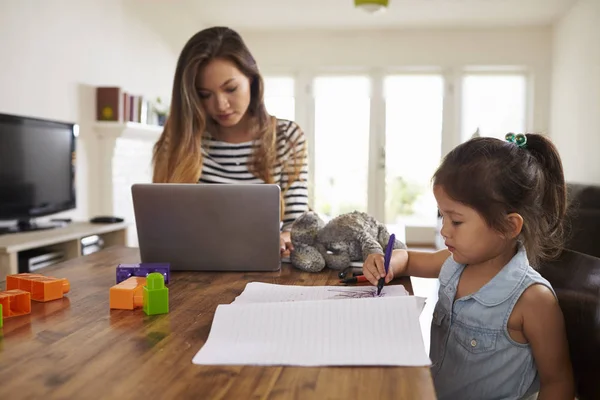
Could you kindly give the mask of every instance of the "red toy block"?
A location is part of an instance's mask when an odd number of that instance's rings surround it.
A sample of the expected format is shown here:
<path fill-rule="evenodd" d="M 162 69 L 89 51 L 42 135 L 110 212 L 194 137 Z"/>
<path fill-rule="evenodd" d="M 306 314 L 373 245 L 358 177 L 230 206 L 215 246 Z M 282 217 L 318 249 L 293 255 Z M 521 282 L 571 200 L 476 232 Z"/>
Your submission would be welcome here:
<path fill-rule="evenodd" d="M 31 299 L 40 302 L 45 302 L 55 300 L 62 298 L 64 294 L 69 292 L 70 288 L 70 283 L 66 278 L 59 279 L 38 274 L 26 273 L 8 275 L 6 278 L 6 287 L 8 290 L 17 289 L 23 290 L 31 293 Z"/>
<path fill-rule="evenodd" d="M 0 292 L 0 303 L 2 307 L 3 318 L 7 318 L 29 314 L 31 311 L 31 296 L 29 292 L 17 289 Z"/>

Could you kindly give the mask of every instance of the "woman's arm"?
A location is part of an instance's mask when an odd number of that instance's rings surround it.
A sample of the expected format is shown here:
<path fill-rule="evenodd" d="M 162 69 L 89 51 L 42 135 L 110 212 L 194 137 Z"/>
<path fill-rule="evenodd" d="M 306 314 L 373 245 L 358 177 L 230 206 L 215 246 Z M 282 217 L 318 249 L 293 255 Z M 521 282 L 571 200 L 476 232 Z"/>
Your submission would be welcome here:
<path fill-rule="evenodd" d="M 306 149 L 306 141 L 304 133 L 297 124 L 293 122 L 289 122 L 284 135 L 286 142 L 286 150 L 282 157 L 283 170 L 281 175 L 280 186 L 283 194 L 284 210 L 282 231 L 289 231 L 294 221 L 301 215 L 309 209 L 308 204 L 308 155 Z"/>

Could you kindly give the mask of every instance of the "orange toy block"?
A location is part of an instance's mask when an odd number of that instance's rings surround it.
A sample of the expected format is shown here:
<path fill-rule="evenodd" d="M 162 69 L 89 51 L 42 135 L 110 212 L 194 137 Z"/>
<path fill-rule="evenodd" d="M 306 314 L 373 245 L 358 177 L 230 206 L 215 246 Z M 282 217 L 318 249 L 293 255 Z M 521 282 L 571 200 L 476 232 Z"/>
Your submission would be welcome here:
<path fill-rule="evenodd" d="M 6 278 L 6 287 L 8 290 L 15 289 L 23 290 L 31 293 L 31 299 L 40 302 L 45 302 L 55 300 L 62 298 L 64 294 L 69 292 L 70 288 L 70 282 L 65 278 L 59 279 L 38 274 L 26 273 L 8 275 Z"/>
<path fill-rule="evenodd" d="M 131 277 L 111 287 L 109 293 L 109 301 L 111 309 L 119 309 L 132 310 L 135 308 L 139 308 L 143 306 L 143 288 L 146 283 L 146 277 Z"/>
<path fill-rule="evenodd" d="M 3 318 L 7 318 L 29 314 L 31 311 L 31 296 L 29 292 L 17 289 L 0 292 L 0 303 L 2 307 Z"/>

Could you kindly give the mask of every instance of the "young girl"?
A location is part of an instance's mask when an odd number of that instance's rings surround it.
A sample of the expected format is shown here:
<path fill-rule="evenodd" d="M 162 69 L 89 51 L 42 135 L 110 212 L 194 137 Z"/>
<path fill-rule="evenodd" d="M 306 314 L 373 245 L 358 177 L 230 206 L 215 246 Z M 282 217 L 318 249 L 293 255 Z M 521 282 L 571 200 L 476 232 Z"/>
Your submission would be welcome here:
<path fill-rule="evenodd" d="M 388 282 L 396 276 L 405 275 L 440 279 L 439 297 L 434 312 L 431 331 L 431 372 L 439 399 L 518 399 L 537 394 L 539 399 L 574 399 L 574 386 L 563 317 L 550 283 L 532 268 L 542 259 L 554 256 L 561 249 L 562 225 L 566 207 L 566 191 L 561 160 L 555 146 L 545 136 L 533 134 L 521 135 L 508 134 L 505 141 L 492 138 L 476 138 L 458 146 L 447 155 L 433 177 L 434 194 L 443 220 L 441 233 L 448 249 L 432 253 L 394 250 L 387 277 L 384 272 L 382 255 L 370 254 L 364 264 L 364 274 L 374 286 L 381 276 Z"/>

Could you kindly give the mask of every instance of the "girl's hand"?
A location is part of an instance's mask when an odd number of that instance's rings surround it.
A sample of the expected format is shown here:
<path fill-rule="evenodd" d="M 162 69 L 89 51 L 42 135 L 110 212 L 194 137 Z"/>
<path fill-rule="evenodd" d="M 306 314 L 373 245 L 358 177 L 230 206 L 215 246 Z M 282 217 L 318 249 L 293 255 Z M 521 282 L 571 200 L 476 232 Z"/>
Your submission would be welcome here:
<path fill-rule="evenodd" d="M 363 274 L 373 285 L 377 285 L 380 278 L 385 278 L 385 282 L 386 284 L 393 280 L 395 276 L 402 276 L 407 273 L 408 263 L 408 251 L 403 249 L 397 249 L 392 251 L 392 254 L 387 275 L 385 274 L 384 255 L 375 253 L 369 255 L 366 259 L 363 265 Z"/>
<path fill-rule="evenodd" d="M 364 276 L 368 279 L 370 283 L 376 286 L 380 278 L 385 277 L 385 282 L 389 283 L 394 277 L 393 269 L 389 267 L 387 277 L 385 273 L 384 258 L 383 254 L 373 253 L 368 255 L 363 265 L 363 272 Z"/>
<path fill-rule="evenodd" d="M 285 231 L 287 232 L 281 232 L 280 235 L 280 255 L 283 257 L 288 257 L 290 256 L 290 252 L 293 251 L 293 246 L 291 242 L 290 235 L 290 231 Z"/>

